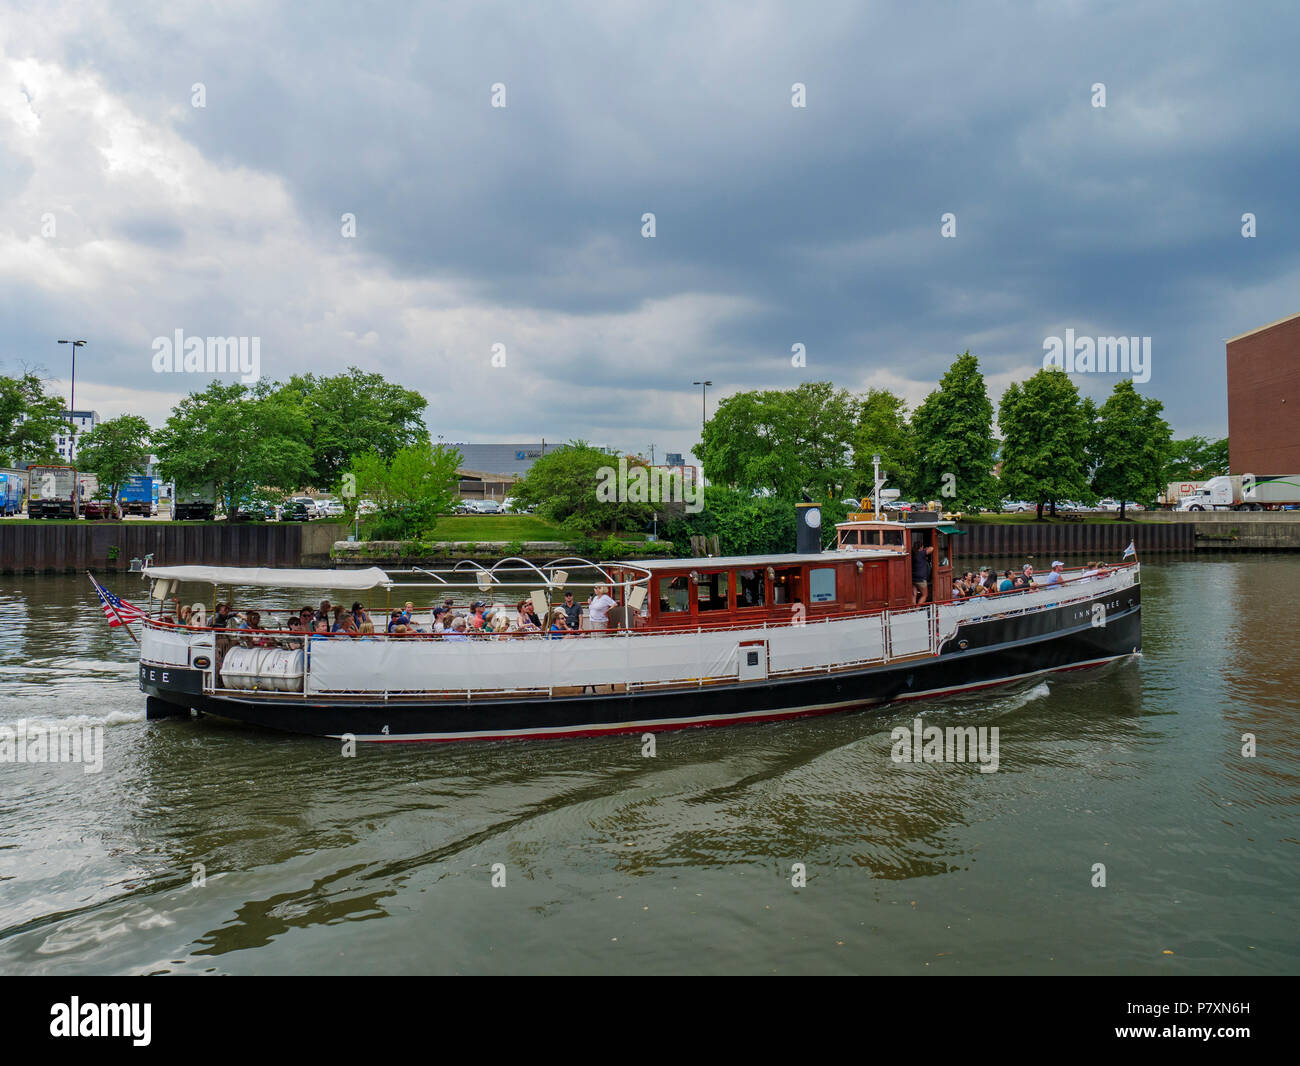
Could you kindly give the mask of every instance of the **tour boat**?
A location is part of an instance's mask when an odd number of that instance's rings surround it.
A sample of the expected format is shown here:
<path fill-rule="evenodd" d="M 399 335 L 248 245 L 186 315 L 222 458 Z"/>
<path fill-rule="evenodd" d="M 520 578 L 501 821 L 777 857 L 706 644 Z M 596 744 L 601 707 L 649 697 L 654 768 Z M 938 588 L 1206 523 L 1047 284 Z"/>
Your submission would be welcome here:
<path fill-rule="evenodd" d="M 879 512 L 853 514 L 837 526 L 836 545 L 822 552 L 817 507 L 800 506 L 800 550 L 791 554 L 660 559 L 603 564 L 564 558 L 541 568 L 518 558 L 486 568 L 465 561 L 448 570 L 315 570 L 149 565 L 144 573 L 153 583 L 140 643 L 139 679 L 149 718 L 209 715 L 282 731 L 376 742 L 535 739 L 647 732 L 813 716 L 1024 681 L 1052 672 L 1090 667 L 1141 654 L 1140 567 L 1136 561 L 1091 571 L 1066 570 L 1063 583 L 966 599 L 952 597 L 952 547 L 960 530 L 929 512 L 885 519 Z M 281 618 L 308 589 L 382 596 L 391 603 L 419 602 L 414 619 L 427 631 L 434 597 L 502 603 L 510 613 L 525 595 L 542 611 L 557 605 L 567 587 L 579 602 L 593 585 L 604 584 L 617 604 L 610 628 L 560 637 L 523 631 L 450 640 L 436 634 L 388 635 L 379 609 L 375 636 L 301 636 L 280 632 L 180 627 L 157 607 L 189 583 L 254 590 L 277 589 Z M 933 572 L 927 602 L 915 603 L 912 551 L 919 545 L 930 548 Z M 242 606 L 263 605 L 260 591 L 241 592 Z"/>

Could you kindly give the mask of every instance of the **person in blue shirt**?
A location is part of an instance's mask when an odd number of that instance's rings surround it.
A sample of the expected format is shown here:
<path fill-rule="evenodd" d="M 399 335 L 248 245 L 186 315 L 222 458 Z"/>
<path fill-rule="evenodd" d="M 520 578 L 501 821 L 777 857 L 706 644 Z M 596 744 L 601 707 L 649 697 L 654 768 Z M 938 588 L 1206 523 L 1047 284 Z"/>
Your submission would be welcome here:
<path fill-rule="evenodd" d="M 1051 571 L 1046 581 L 1046 585 L 1051 586 L 1064 584 L 1063 572 L 1063 563 L 1060 561 L 1053 561 Z"/>

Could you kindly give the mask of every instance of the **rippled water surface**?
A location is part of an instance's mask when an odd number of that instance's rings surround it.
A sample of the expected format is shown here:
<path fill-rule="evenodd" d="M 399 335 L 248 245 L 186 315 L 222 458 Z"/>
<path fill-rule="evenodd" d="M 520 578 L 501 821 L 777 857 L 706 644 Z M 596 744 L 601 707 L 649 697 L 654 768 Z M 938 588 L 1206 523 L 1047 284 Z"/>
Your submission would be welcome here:
<path fill-rule="evenodd" d="M 662 734 L 650 759 L 637 738 L 498 744 L 364 746 L 348 760 L 334 741 L 282 736 L 207 720 L 146 723 L 130 639 L 106 628 L 85 577 L 0 577 L 0 721 L 104 725 L 103 771 L 68 765 L 0 763 L 0 973 L 588 972 L 1289 973 L 1298 969 L 1300 727 L 1300 556 L 1161 560 L 1143 565 L 1145 655 L 1138 660 L 981 695 L 793 723 Z M 970 765 L 901 765 L 891 760 L 890 730 L 922 716 L 926 724 L 998 727 L 1001 764 L 994 774 Z M 109 582 L 129 600 L 140 586 L 134 575 Z M 1257 737 L 1258 757 L 1242 757 L 1243 733 Z M 793 864 L 804 864 L 807 887 L 792 887 Z M 1105 864 L 1106 887 L 1093 887 L 1096 863 Z M 506 884 L 492 887 L 494 863 Z"/>

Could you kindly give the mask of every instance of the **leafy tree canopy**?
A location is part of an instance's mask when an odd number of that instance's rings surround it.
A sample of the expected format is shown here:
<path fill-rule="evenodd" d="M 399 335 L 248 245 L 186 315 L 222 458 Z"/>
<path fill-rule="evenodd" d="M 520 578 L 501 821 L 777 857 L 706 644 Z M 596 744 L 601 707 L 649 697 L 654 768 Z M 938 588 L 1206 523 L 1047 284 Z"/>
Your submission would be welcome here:
<path fill-rule="evenodd" d="M 743 392 L 724 399 L 703 429 L 703 440 L 693 448 L 711 482 L 747 491 L 771 489 L 780 497 L 798 498 L 802 490 L 825 495 L 853 486 L 861 479 L 852 466 L 851 449 L 856 427 L 857 404 L 848 392 L 824 381 L 800 384 L 796 389 Z"/>
<path fill-rule="evenodd" d="M 1194 436 L 1189 438 L 1172 441 L 1170 458 L 1163 477 L 1166 482 L 1205 480 L 1215 476 L 1227 475 L 1229 471 L 1229 438 L 1211 441 L 1201 436 Z"/>
<path fill-rule="evenodd" d="M 910 495 L 914 478 L 914 444 L 912 431 L 907 418 L 906 402 L 899 396 L 887 390 L 872 388 L 858 401 L 855 427 L 852 438 L 853 465 L 855 472 L 853 488 L 857 495 L 866 498 L 873 490 L 873 455 L 881 456 L 881 473 L 889 483 L 888 487 L 898 488 L 904 495 Z"/>
<path fill-rule="evenodd" d="M 177 405 L 163 427 L 154 434 L 154 447 L 159 458 L 158 469 L 165 480 L 175 481 L 179 494 L 211 483 L 230 514 L 236 506 L 254 499 L 263 489 L 291 491 L 301 486 L 311 469 L 312 451 L 306 443 L 311 426 L 300 405 L 264 383 L 250 388 L 242 383 L 214 381 L 202 392 L 190 394 Z"/>
<path fill-rule="evenodd" d="M 143 417 L 132 415 L 123 415 L 97 425 L 81 439 L 77 452 L 77 465 L 79 469 L 95 474 L 101 487 L 109 489 L 109 498 L 116 504 L 119 491 L 130 475 L 145 472 L 149 454 L 150 427 Z"/>
<path fill-rule="evenodd" d="M 1140 396 L 1130 378 L 1117 383 L 1111 395 L 1099 409 L 1093 432 L 1093 448 L 1096 465 L 1093 474 L 1093 488 L 1098 495 L 1116 498 L 1121 505 L 1117 518 L 1124 518 L 1126 502 L 1151 502 L 1164 490 L 1166 482 L 1165 475 L 1172 446 L 1170 427 L 1161 416 L 1163 406 L 1157 399 Z"/>
<path fill-rule="evenodd" d="M 43 381 L 35 373 L 25 372 L 20 377 L 0 376 L 0 466 L 12 466 L 19 462 L 49 463 L 58 461 L 58 453 L 54 443 L 56 436 L 68 428 L 64 413 L 66 408 L 62 398 L 46 393 Z"/>
<path fill-rule="evenodd" d="M 284 402 L 297 404 L 309 427 L 304 439 L 311 449 L 310 469 L 304 479 L 318 487 L 338 487 L 342 474 L 350 468 L 354 458 L 373 451 L 385 459 L 393 459 L 401 449 L 425 442 L 429 437 L 421 415 L 428 403 L 421 394 L 388 381 L 379 373 L 368 373 L 351 366 L 346 373 L 321 377 L 311 374 L 294 375 L 275 392 Z"/>
<path fill-rule="evenodd" d="M 1000 488 L 1007 497 L 1036 501 L 1041 516 L 1043 505 L 1069 499 L 1092 503 L 1088 449 L 1093 429 L 1076 387 L 1064 370 L 1053 368 L 1040 370 L 1023 383 L 1013 382 L 1004 393 L 999 406 L 999 424 L 1002 434 Z"/>
<path fill-rule="evenodd" d="M 427 440 L 401 448 L 389 459 L 376 450 L 354 457 L 350 473 L 355 476 L 356 497 L 368 499 L 377 506 L 372 533 L 379 539 L 401 538 L 414 535 L 432 527 L 438 515 L 447 511 L 455 497 L 457 473 L 462 457 L 458 449 L 443 444 L 432 445 Z"/>
<path fill-rule="evenodd" d="M 976 357 L 968 351 L 956 359 L 942 378 L 938 389 L 928 395 L 911 418 L 916 454 L 916 471 L 913 489 L 919 496 L 940 501 L 947 507 L 964 510 L 995 507 L 998 503 L 998 485 L 992 473 L 995 459 L 996 442 L 993 433 L 993 410 Z"/>
<path fill-rule="evenodd" d="M 588 536 L 598 530 L 641 529 L 649 523 L 657 505 L 648 503 L 601 499 L 602 486 L 609 486 L 611 481 L 608 471 L 619 469 L 619 459 L 582 440 L 570 442 L 539 458 L 529 469 L 525 477 L 515 484 L 512 495 L 521 502 L 536 506 L 540 513 L 553 521 L 564 524 L 569 533 L 579 536 Z M 623 457 L 629 471 L 635 466 L 646 466 L 645 460 L 635 456 Z M 615 493 L 626 497 L 628 492 Z"/>

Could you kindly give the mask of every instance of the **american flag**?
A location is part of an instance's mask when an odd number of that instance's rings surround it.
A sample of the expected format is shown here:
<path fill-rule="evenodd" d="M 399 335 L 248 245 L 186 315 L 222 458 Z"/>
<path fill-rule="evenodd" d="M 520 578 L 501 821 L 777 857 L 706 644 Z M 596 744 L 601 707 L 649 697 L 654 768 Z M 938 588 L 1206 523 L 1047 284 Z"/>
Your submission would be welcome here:
<path fill-rule="evenodd" d="M 106 589 L 91 575 L 90 579 L 96 591 L 106 618 L 110 627 L 117 627 L 122 624 L 140 620 L 145 617 L 145 611 L 121 599 Z"/>

